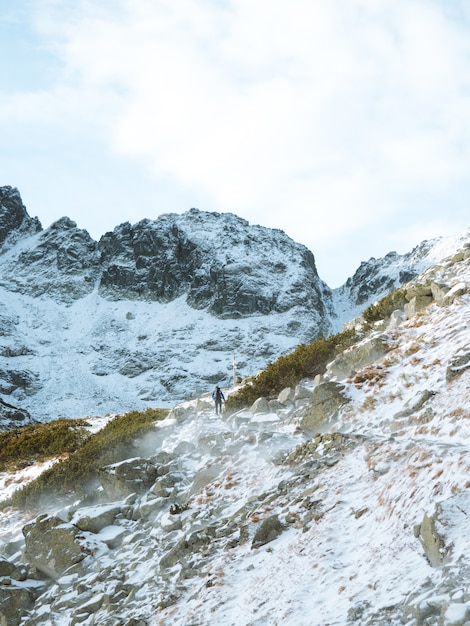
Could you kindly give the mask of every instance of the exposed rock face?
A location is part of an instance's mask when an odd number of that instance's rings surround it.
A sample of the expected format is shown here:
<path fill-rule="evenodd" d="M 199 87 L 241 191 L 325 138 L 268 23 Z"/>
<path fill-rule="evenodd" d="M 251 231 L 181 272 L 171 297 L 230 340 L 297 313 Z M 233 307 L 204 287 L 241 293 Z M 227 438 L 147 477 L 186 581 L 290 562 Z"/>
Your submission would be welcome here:
<path fill-rule="evenodd" d="M 225 317 L 238 317 L 259 313 L 284 312 L 303 303 L 309 306 L 319 322 L 326 317 L 327 304 L 324 287 L 318 277 L 313 256 L 305 247 L 293 243 L 284 233 L 256 226 L 249 226 L 247 222 L 231 214 L 208 213 L 192 209 L 184 215 L 163 215 L 157 221 L 144 220 L 133 226 L 126 222 L 101 238 L 99 245 L 103 269 L 99 290 L 103 296 L 114 299 L 139 298 L 168 302 L 185 294 L 188 304 L 197 309 L 207 309 L 215 315 Z M 291 276 L 293 259 L 298 269 L 298 277 Z"/>
<path fill-rule="evenodd" d="M 0 250 L 3 251 L 15 243 L 21 238 L 41 231 L 41 224 L 37 218 L 30 218 L 22 201 L 18 190 L 8 186 L 0 187 Z"/>
<path fill-rule="evenodd" d="M 59 220 L 46 230 L 35 236 L 30 247 L 19 248 L 17 254 L 12 253 L 2 269 L 0 276 L 3 285 L 13 291 L 17 291 L 36 297 L 46 296 L 60 302 L 68 303 L 84 296 L 92 291 L 99 272 L 99 255 L 97 243 L 92 240 L 87 231 L 77 228 L 76 223 L 65 217 Z"/>

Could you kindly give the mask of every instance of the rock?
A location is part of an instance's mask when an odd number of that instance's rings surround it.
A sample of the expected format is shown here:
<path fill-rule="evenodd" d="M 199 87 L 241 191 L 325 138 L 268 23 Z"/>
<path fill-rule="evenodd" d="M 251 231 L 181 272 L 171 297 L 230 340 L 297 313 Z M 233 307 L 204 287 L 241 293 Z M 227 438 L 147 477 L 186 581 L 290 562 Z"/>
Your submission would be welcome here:
<path fill-rule="evenodd" d="M 81 541 L 82 537 L 81 532 L 76 526 L 65 522 L 60 518 L 43 514 L 32 522 L 24 526 L 23 531 L 25 542 L 24 557 L 28 563 L 50 578 L 57 579 L 71 566 L 83 560 L 87 554 L 85 546 Z"/>
<path fill-rule="evenodd" d="M 394 311 L 393 311 L 390 317 L 390 320 L 388 325 L 387 330 L 393 330 L 397 328 L 406 318 L 404 312 L 398 309 Z"/>
<path fill-rule="evenodd" d="M 294 392 L 292 388 L 291 387 L 287 387 L 280 392 L 278 396 L 278 402 L 282 405 L 288 405 L 293 403 L 294 399 Z"/>
<path fill-rule="evenodd" d="M 268 401 L 269 412 L 274 414 L 278 412 L 279 411 L 284 410 L 287 408 L 276 399 L 273 399 Z"/>
<path fill-rule="evenodd" d="M 351 376 L 357 371 L 383 357 L 388 351 L 388 347 L 384 338 L 373 338 L 362 342 L 346 350 L 336 357 L 327 367 L 326 373 L 327 377 L 342 380 Z"/>
<path fill-rule="evenodd" d="M 18 251 L 3 266 L 3 282 L 11 290 L 37 297 L 46 295 L 64 303 L 70 303 L 90 293 L 94 288 L 100 269 L 100 258 L 97 244 L 90 236 L 87 231 L 77 228 L 76 223 L 65 217 L 57 221 L 39 235 L 32 246 Z M 31 280 L 31 275 L 40 276 L 40 280 Z"/>
<path fill-rule="evenodd" d="M 17 407 L 5 402 L 0 398 L 0 430 L 7 429 L 14 427 L 25 426 L 34 423 L 34 421 L 31 417 L 28 411 Z"/>
<path fill-rule="evenodd" d="M 21 197 L 17 189 L 9 186 L 0 187 L 0 247 L 1 251 L 5 251 L 20 239 L 40 232 L 42 228 L 38 218 L 30 218 L 25 207 L 22 202 Z"/>
<path fill-rule="evenodd" d="M 269 411 L 269 406 L 268 401 L 264 398 L 261 397 L 256 400 L 249 409 L 252 414 L 261 413 L 268 413 Z"/>
<path fill-rule="evenodd" d="M 345 393 L 345 386 L 339 383 L 333 382 L 324 382 L 314 388 L 310 402 L 306 408 L 301 419 L 300 424 L 301 428 L 308 431 L 316 432 L 320 432 L 325 429 L 327 425 L 335 421 L 342 406 L 350 402 L 350 398 Z"/>
<path fill-rule="evenodd" d="M 432 297 L 432 289 L 431 284 L 410 283 L 407 287 L 405 291 L 405 296 L 410 303 L 414 298 L 427 297 Z"/>
<path fill-rule="evenodd" d="M 157 468 L 151 461 L 141 458 L 133 458 L 114 464 L 103 467 L 100 471 L 100 482 L 109 500 L 115 500 L 124 498 L 134 492 L 138 493 L 149 489 L 154 483 L 157 477 Z"/>
<path fill-rule="evenodd" d="M 412 298 L 405 306 L 405 315 L 408 320 L 418 312 L 429 305 L 432 301 L 432 296 L 423 295 L 419 295 Z"/>
<path fill-rule="evenodd" d="M 294 397 L 294 401 L 296 402 L 300 400 L 309 399 L 312 394 L 313 384 L 311 380 L 306 379 L 297 384 L 295 388 Z"/>
<path fill-rule="evenodd" d="M 0 558 L 0 576 L 11 576 L 16 569 L 16 566 L 12 563 L 4 559 Z"/>
<path fill-rule="evenodd" d="M 469 286 L 464 282 L 460 282 L 452 287 L 445 295 L 443 299 L 443 304 L 447 306 L 453 303 L 455 299 L 459 297 L 464 295 L 469 292 Z"/>
<path fill-rule="evenodd" d="M 449 381 L 459 375 L 465 370 L 470 367 L 470 345 L 467 345 L 460 350 L 450 359 L 446 372 L 446 379 Z"/>
<path fill-rule="evenodd" d="M 426 557 L 431 566 L 436 567 L 440 566 L 444 563 L 455 562 L 460 558 L 466 556 L 460 549 L 460 537 L 470 535 L 470 493 L 463 492 L 436 504 L 434 513 L 430 516 L 425 515 L 421 524 L 415 528 L 415 534 L 421 543 Z"/>
<path fill-rule="evenodd" d="M 431 284 L 431 290 L 433 298 L 436 302 L 440 306 L 444 305 L 445 301 L 445 297 L 449 290 L 449 286 L 442 284 L 437 284 L 433 282 Z"/>
<path fill-rule="evenodd" d="M 330 433 L 316 434 L 313 438 L 302 444 L 288 455 L 287 460 L 290 463 L 300 464 L 311 459 L 328 459 L 329 457 L 336 456 L 354 448 L 364 440 L 359 436 L 351 435 L 347 435 L 337 432 Z"/>
<path fill-rule="evenodd" d="M 394 415 L 394 419 L 398 419 L 402 418 L 407 417 L 421 410 L 423 407 L 435 394 L 433 391 L 425 390 L 418 391 L 415 396 L 406 402 L 402 410 Z"/>
<path fill-rule="evenodd" d="M 1 626 L 19 626 L 20 622 L 27 612 L 34 606 L 34 602 L 38 592 L 24 586 L 10 585 L 6 587 L 0 585 L 0 622 Z"/>
<path fill-rule="evenodd" d="M 117 515 L 121 515 L 122 509 L 120 505 L 99 505 L 97 506 L 82 508 L 77 511 L 71 516 L 70 523 L 72 524 L 81 530 L 97 533 L 107 526 L 112 525 Z M 132 507 L 128 507 L 129 511 Z"/>
<path fill-rule="evenodd" d="M 283 526 L 276 515 L 272 515 L 263 521 L 257 530 L 253 539 L 251 547 L 252 549 L 260 547 L 276 539 L 283 531 Z"/>

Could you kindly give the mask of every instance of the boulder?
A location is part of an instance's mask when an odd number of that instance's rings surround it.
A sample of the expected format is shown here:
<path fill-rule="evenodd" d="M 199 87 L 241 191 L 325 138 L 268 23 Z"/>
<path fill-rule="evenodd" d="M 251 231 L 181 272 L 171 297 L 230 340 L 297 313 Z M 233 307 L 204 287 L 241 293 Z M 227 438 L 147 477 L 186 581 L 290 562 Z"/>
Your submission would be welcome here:
<path fill-rule="evenodd" d="M 305 410 L 300 423 L 302 429 L 313 432 L 321 432 L 328 425 L 336 420 L 341 407 L 350 402 L 350 398 L 345 393 L 345 386 L 339 383 L 330 381 L 322 383 L 314 388 L 310 402 Z"/>
<path fill-rule="evenodd" d="M 294 401 L 296 402 L 300 400 L 309 399 L 312 393 L 313 384 L 311 380 L 305 379 L 296 385 L 294 395 Z"/>
<path fill-rule="evenodd" d="M 449 305 L 453 303 L 455 299 L 469 292 L 469 286 L 464 282 L 460 282 L 452 287 L 445 295 L 443 299 L 443 305 Z"/>
<path fill-rule="evenodd" d="M 409 284 L 406 289 L 405 296 L 409 302 L 415 298 L 424 296 L 427 297 L 432 297 L 432 289 L 431 284 L 424 284 L 416 283 L 414 284 Z"/>
<path fill-rule="evenodd" d="M 435 395 L 435 392 L 425 389 L 416 393 L 416 395 L 405 403 L 402 410 L 394 415 L 394 419 L 398 419 L 402 418 L 407 417 L 421 410 L 426 403 Z"/>
<path fill-rule="evenodd" d="M 415 315 L 418 312 L 429 305 L 433 300 L 432 295 L 418 295 L 414 297 L 406 304 L 404 309 L 406 318 L 409 319 Z"/>
<path fill-rule="evenodd" d="M 117 515 L 121 514 L 122 510 L 122 507 L 117 505 L 100 505 L 97 506 L 82 508 L 77 511 L 71 516 L 70 523 L 74 525 L 82 531 L 88 531 L 94 533 L 98 533 L 107 526 L 112 525 Z M 131 506 L 127 508 L 131 511 Z"/>
<path fill-rule="evenodd" d="M 441 306 L 444 304 L 446 295 L 449 291 L 449 287 L 443 284 L 439 284 L 432 282 L 431 285 L 431 289 L 432 295 L 437 304 Z"/>
<path fill-rule="evenodd" d="M 26 612 L 32 608 L 37 594 L 37 591 L 24 586 L 19 586 L 14 584 L 6 586 L 0 585 L 0 626 L 19 626 L 20 623 Z"/>
<path fill-rule="evenodd" d="M 157 477 L 158 473 L 157 467 L 149 460 L 141 458 L 133 458 L 114 464 L 103 467 L 100 471 L 100 481 L 104 491 L 109 500 L 116 500 L 124 498 L 134 492 L 138 493 L 149 489 L 154 483 Z"/>
<path fill-rule="evenodd" d="M 254 414 L 259 413 L 268 413 L 269 411 L 269 404 L 266 398 L 261 397 L 256 400 L 253 404 L 249 410 L 250 410 L 250 412 Z"/>
<path fill-rule="evenodd" d="M 67 569 L 83 560 L 87 554 L 82 535 L 80 530 L 72 524 L 66 523 L 60 518 L 43 514 L 22 528 L 25 539 L 24 558 L 28 563 L 47 576 L 54 579 L 59 578 Z"/>
<path fill-rule="evenodd" d="M 342 380 L 351 376 L 357 371 L 383 357 L 387 353 L 388 348 L 383 338 L 373 338 L 360 343 L 346 350 L 339 355 L 328 365 L 326 373 L 327 377 Z"/>
<path fill-rule="evenodd" d="M 295 395 L 293 390 L 291 387 L 287 387 L 280 392 L 278 396 L 278 402 L 282 405 L 288 405 L 293 403 L 294 399 L 294 395 Z"/>
<path fill-rule="evenodd" d="M 252 549 L 260 547 L 276 539 L 283 531 L 283 526 L 276 515 L 272 515 L 263 521 L 257 530 L 253 539 L 251 547 Z"/>

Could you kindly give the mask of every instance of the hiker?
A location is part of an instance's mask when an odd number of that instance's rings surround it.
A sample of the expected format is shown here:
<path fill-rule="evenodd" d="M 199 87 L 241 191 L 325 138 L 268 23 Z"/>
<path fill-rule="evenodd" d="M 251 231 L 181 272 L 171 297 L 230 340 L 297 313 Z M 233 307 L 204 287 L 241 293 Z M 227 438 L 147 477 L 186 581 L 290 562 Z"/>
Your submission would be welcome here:
<path fill-rule="evenodd" d="M 222 402 L 226 400 L 223 393 L 219 386 L 217 386 L 213 392 L 212 395 L 212 399 L 214 400 L 215 404 L 215 409 L 216 415 L 218 415 L 222 413 Z"/>

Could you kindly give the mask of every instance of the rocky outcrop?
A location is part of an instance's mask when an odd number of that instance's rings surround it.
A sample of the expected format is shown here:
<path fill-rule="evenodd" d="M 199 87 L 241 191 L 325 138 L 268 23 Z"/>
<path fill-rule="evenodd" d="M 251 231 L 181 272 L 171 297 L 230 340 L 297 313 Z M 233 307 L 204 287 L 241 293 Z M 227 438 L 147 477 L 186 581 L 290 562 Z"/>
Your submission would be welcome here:
<path fill-rule="evenodd" d="M 430 516 L 425 515 L 421 524 L 415 526 L 414 531 L 422 546 L 428 562 L 435 568 L 451 561 L 457 561 L 460 557 L 464 556 L 459 548 L 460 544 L 459 537 L 464 536 L 469 536 L 470 530 L 470 494 L 464 492 L 436 504 L 435 510 Z"/>
<path fill-rule="evenodd" d="M 183 295 L 190 306 L 197 309 L 206 309 L 218 317 L 235 318 L 256 314 L 282 313 L 298 306 L 309 306 L 313 320 L 323 328 L 329 302 L 326 288 L 318 278 L 313 255 L 303 246 L 296 244 L 283 233 L 256 226 L 250 226 L 246 221 L 231 214 L 208 213 L 192 209 L 183 215 L 163 215 L 155 221 L 144 220 L 132 226 L 128 223 L 118 226 L 114 231 L 103 236 L 99 243 L 103 270 L 98 291 L 105 297 L 115 299 L 131 298 L 169 302 Z M 297 276 L 293 276 L 291 270 L 293 262 L 298 269 Z"/>
<path fill-rule="evenodd" d="M 0 187 L 0 251 L 2 252 L 9 248 L 22 238 L 33 235 L 41 230 L 41 225 L 38 219 L 29 217 L 18 190 L 9 186 Z"/>
<path fill-rule="evenodd" d="M 92 240 L 87 231 L 79 229 L 76 223 L 65 216 L 53 224 L 47 229 L 36 235 L 29 246 L 18 249 L 17 255 L 11 252 L 0 273 L 1 284 L 10 290 L 36 297 L 44 297 L 51 298 L 59 302 L 69 303 L 83 297 L 92 291 L 99 274 L 99 259 L 98 244 Z"/>
<path fill-rule="evenodd" d="M 12 423 L 16 427 L 28 425 L 34 422 L 32 419 L 30 414 L 26 410 L 19 408 L 0 399 L 0 431 L 4 430 L 8 430 L 12 428 Z"/>
<path fill-rule="evenodd" d="M 102 468 L 100 476 L 101 484 L 109 500 L 117 500 L 125 497 L 135 492 L 140 492 L 150 488 L 157 477 L 158 473 L 157 467 L 147 459 L 137 458 L 132 459 L 128 459 L 119 463 L 113 464 Z"/>
<path fill-rule="evenodd" d="M 327 377 L 339 380 L 343 380 L 350 377 L 357 371 L 383 357 L 389 351 L 385 337 L 373 337 L 357 344 L 337 356 L 328 366 L 326 372 Z"/>

